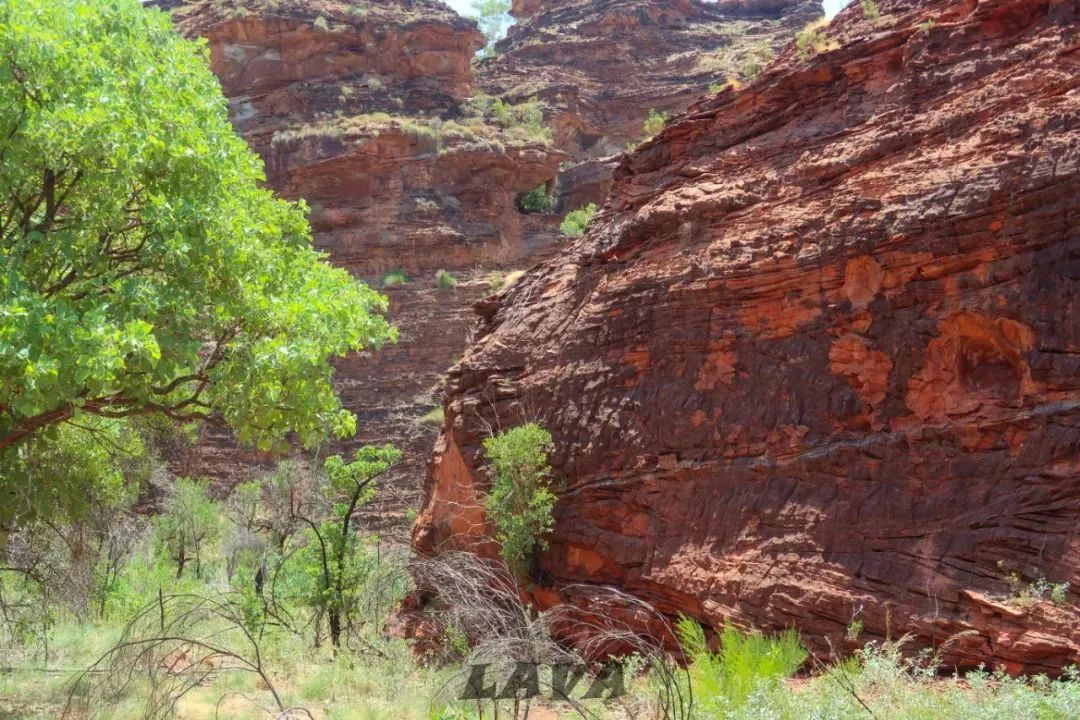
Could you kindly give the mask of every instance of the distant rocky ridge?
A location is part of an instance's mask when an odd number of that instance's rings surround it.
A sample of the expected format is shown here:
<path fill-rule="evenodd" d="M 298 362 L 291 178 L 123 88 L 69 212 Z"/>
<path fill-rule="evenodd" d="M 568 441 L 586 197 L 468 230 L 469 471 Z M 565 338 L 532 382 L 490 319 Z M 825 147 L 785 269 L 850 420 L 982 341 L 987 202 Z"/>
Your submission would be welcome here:
<path fill-rule="evenodd" d="M 772 0 L 711 3 L 698 0 L 514 0 L 511 12 L 517 22 L 497 46 L 498 54 L 478 65 L 478 84 L 485 92 L 516 102 L 536 99 L 545 105 L 548 124 L 553 128 L 557 147 L 571 155 L 558 184 L 563 207 L 570 210 L 588 202 L 602 203 L 610 186 L 611 171 L 626 148 L 643 140 L 643 122 L 652 110 L 668 114 L 681 111 L 714 86 L 748 81 L 770 61 L 773 54 L 808 23 L 823 17 L 822 3 L 812 0 Z"/>
<path fill-rule="evenodd" d="M 589 604 L 594 588 L 614 586 L 674 616 L 683 613 L 715 629 L 728 621 L 774 630 L 795 626 L 820 656 L 911 632 L 911 648 L 943 646 L 947 666 L 997 665 L 1011 671 L 1056 672 L 1080 661 L 1080 46 L 1080 3 L 1042 0 L 878 0 L 873 18 L 855 2 L 826 28 L 806 32 L 751 84 L 700 100 L 620 163 L 612 192 L 590 232 L 480 308 L 472 346 L 448 378 L 446 420 L 413 539 L 424 555 L 461 547 L 483 554 L 494 551 L 481 504 L 489 482 L 481 442 L 490 429 L 536 420 L 554 436 L 553 467 L 561 481 L 553 533 L 525 591 L 536 606 Z M 641 628 L 641 615 L 628 606 L 623 621 Z M 518 2 L 516 12 L 530 12 L 544 4 Z"/>

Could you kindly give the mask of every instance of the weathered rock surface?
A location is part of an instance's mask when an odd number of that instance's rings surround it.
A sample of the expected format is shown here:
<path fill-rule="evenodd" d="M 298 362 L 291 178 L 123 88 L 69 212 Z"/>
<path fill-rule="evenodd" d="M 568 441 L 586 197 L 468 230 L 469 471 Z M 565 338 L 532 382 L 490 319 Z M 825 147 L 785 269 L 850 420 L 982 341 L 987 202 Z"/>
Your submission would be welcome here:
<path fill-rule="evenodd" d="M 538 558 L 536 602 L 589 603 L 589 586 L 614 585 L 672 614 L 683 612 L 715 627 L 727 620 L 769 628 L 798 627 L 818 652 L 844 645 L 844 628 L 858 618 L 868 639 L 911 632 L 922 646 L 968 630 L 946 653 L 959 667 L 995 662 L 1015 671 L 1054 671 L 1080 660 L 1080 151 L 1080 3 L 1039 0 L 880 0 L 881 18 L 871 23 L 855 2 L 830 25 L 805 59 L 791 46 L 753 84 L 700 101 L 622 163 L 606 205 L 592 231 L 481 311 L 473 347 L 449 375 L 445 430 L 437 448 L 413 542 L 425 554 L 455 547 L 491 549 L 479 502 L 488 485 L 480 441 L 488 430 L 535 418 L 555 435 L 554 466 L 563 479 L 550 549 Z M 1071 585 L 1062 603 L 1009 601 L 1009 574 Z M 520 1 L 517 12 L 532 12 L 541 4 Z"/>
<path fill-rule="evenodd" d="M 479 99 L 470 63 L 483 40 L 475 25 L 434 0 L 313 0 L 167 0 L 178 27 L 185 35 L 206 37 L 213 69 L 221 80 L 234 124 L 265 160 L 269 184 L 289 197 L 306 199 L 311 206 L 316 244 L 353 273 L 376 285 L 391 271 L 403 271 L 412 279 L 403 285 L 388 287 L 392 318 L 401 330 L 401 342 L 374 355 L 347 358 L 338 365 L 338 388 L 347 406 L 359 414 L 360 435 L 350 444 L 394 442 L 406 451 L 407 462 L 391 482 L 395 492 L 386 499 L 398 511 L 419 499 L 419 480 L 436 431 L 421 418 L 436 405 L 433 387 L 466 347 L 471 305 L 490 291 L 492 270 L 528 266 L 558 248 L 557 216 L 522 215 L 515 205 L 520 195 L 555 178 L 567 157 L 540 128 L 523 126 L 519 118 L 496 117 Z M 591 103 L 619 122 L 638 127 L 648 107 L 683 107 L 720 75 L 716 62 L 686 79 L 683 71 L 715 55 L 730 65 L 741 50 L 792 32 L 798 14 L 785 4 L 748 10 L 716 9 L 696 2 L 652 0 L 633 12 L 603 2 L 587 12 L 566 2 L 556 26 L 543 14 L 528 23 L 528 32 L 565 32 L 567 51 L 533 57 L 514 44 L 510 55 L 528 60 L 520 71 L 532 75 L 542 60 L 547 78 L 566 72 L 596 75 L 579 92 L 582 103 Z M 176 468 L 229 481 L 264 472 L 273 459 L 237 449 L 222 430 L 208 427 L 201 443 Z M 644 68 L 654 52 L 664 68 L 635 85 L 639 109 L 623 92 L 603 100 L 615 85 L 611 65 L 589 69 L 602 58 L 594 41 L 598 32 L 616 32 L 613 48 L 636 46 L 635 61 Z M 574 207 L 605 196 L 616 160 L 590 160 L 565 170 L 563 206 Z M 447 269 L 459 282 L 454 290 L 436 288 L 435 274 Z M 512 73 L 513 58 L 497 64 L 500 73 Z M 621 150 L 623 137 L 616 132 L 612 140 Z M 605 121 L 595 113 L 588 122 Z"/>
<path fill-rule="evenodd" d="M 543 103 L 558 146 L 578 162 L 621 154 L 628 145 L 643 140 L 643 122 L 650 111 L 680 112 L 714 85 L 748 78 L 803 26 L 823 14 L 818 0 L 775 0 L 709 3 L 698 0 L 549 0 L 515 1 L 511 11 L 517 22 L 497 46 L 498 54 L 478 66 L 478 84 L 488 93 L 516 102 L 535 100 Z M 598 176 L 592 165 L 593 182 L 579 185 L 581 173 L 568 173 L 559 179 L 564 208 L 571 209 L 587 202 L 602 202 L 610 186 L 610 172 Z"/>
<path fill-rule="evenodd" d="M 401 332 L 399 343 L 374 354 L 349 357 L 338 364 L 337 387 L 346 405 L 359 415 L 360 434 L 339 450 L 366 443 L 394 443 L 406 451 L 406 462 L 389 484 L 388 504 L 399 511 L 417 499 L 424 463 L 436 431 L 420 419 L 435 406 L 434 385 L 465 348 L 471 304 L 490 292 L 492 269 L 528 264 L 526 258 L 549 252 L 557 241 L 556 219 L 522 215 L 514 204 L 519 195 L 555 177 L 563 156 L 543 137 L 494 125 L 468 102 L 473 94 L 471 60 L 484 41 L 475 25 L 434 0 L 280 2 L 189 0 L 173 11 L 179 31 L 208 40 L 212 68 L 222 81 L 233 122 L 266 163 L 268 183 L 287 197 L 308 200 L 316 245 L 330 254 L 331 260 L 378 287 L 389 272 L 404 272 L 409 281 L 385 288 L 391 302 L 390 316 Z M 186 471 L 229 480 L 241 479 L 268 466 L 270 458 L 236 449 L 227 434 L 209 427 Z M 436 287 L 436 272 L 445 269 L 458 281 L 454 289 Z"/>

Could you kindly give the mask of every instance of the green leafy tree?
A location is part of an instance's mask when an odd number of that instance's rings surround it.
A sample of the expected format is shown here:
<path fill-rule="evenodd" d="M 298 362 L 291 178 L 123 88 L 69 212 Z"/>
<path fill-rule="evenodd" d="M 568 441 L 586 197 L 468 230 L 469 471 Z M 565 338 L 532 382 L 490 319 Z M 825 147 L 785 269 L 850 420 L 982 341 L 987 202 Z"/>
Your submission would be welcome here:
<path fill-rule="evenodd" d="M 379 447 L 365 446 L 356 451 L 353 461 L 347 462 L 340 456 L 332 456 L 324 462 L 326 494 L 334 499 L 330 519 L 316 519 L 303 514 L 297 518 L 308 527 L 306 546 L 298 559 L 302 570 L 309 578 L 303 600 L 316 614 L 317 619 L 326 618 L 331 643 L 335 648 L 340 646 L 343 632 L 349 624 L 367 572 L 365 542 L 353 527 L 358 510 L 375 496 L 375 480 L 400 462 L 403 453 L 389 445 Z"/>
<path fill-rule="evenodd" d="M 568 213 L 560 225 L 560 230 L 567 236 L 573 238 L 581 237 L 584 233 L 586 228 L 597 211 L 597 207 L 593 202 Z"/>
<path fill-rule="evenodd" d="M 494 45 L 505 36 L 507 30 L 514 20 L 509 14 L 511 7 L 511 0 L 473 0 L 471 4 L 473 15 L 488 41 L 483 53 L 487 57 L 495 54 Z"/>
<path fill-rule="evenodd" d="M 386 299 L 329 264 L 311 245 L 305 206 L 280 200 L 265 188 L 262 164 L 230 127 L 219 83 L 209 71 L 206 45 L 179 38 L 165 13 L 143 8 L 137 0 L 21 0 L 0 3 L 0 526 L 31 518 L 35 511 L 69 499 L 67 490 L 44 472 L 35 472 L 64 424 L 85 424 L 88 417 L 116 419 L 155 413 L 180 421 L 207 420 L 229 424 L 241 441 L 267 450 L 283 448 L 290 433 L 306 444 L 355 433 L 355 418 L 342 408 L 330 385 L 332 356 L 375 346 L 396 337 L 383 315 Z"/>
<path fill-rule="evenodd" d="M 208 497 L 206 483 L 184 478 L 180 478 L 173 486 L 161 513 L 154 518 L 154 539 L 159 555 L 170 559 L 176 565 L 176 578 L 181 578 L 189 562 L 193 562 L 195 578 L 202 579 L 203 561 L 207 547 L 219 538 L 222 527 L 222 509 L 219 503 Z"/>
<path fill-rule="evenodd" d="M 492 489 L 485 503 L 486 516 L 494 523 L 503 559 L 512 570 L 518 573 L 525 573 L 535 550 L 548 548 L 546 537 L 554 524 L 553 513 L 557 498 L 550 488 L 551 474 L 548 457 L 553 446 L 551 434 L 536 423 L 528 423 L 486 439 L 484 447 L 493 471 Z"/>

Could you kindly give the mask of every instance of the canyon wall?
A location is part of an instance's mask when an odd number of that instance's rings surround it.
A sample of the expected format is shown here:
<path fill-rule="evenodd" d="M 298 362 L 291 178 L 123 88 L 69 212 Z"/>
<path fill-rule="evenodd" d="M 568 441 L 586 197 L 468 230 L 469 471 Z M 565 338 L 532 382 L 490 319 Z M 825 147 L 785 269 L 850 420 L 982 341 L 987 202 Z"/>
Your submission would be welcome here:
<path fill-rule="evenodd" d="M 472 58 L 485 41 L 474 24 L 433 0 L 394 0 L 390 2 L 217 2 L 189 0 L 173 10 L 175 24 L 183 34 L 207 38 L 213 71 L 220 77 L 234 125 L 265 161 L 268 183 L 287 197 L 307 200 L 316 244 L 336 263 L 389 295 L 391 320 L 400 328 L 400 342 L 376 352 L 350 356 L 337 363 L 336 387 L 345 405 L 358 414 L 359 435 L 333 449 L 341 452 L 362 444 L 391 442 L 406 451 L 406 462 L 384 486 L 383 509 L 398 515 L 417 501 L 424 463 L 436 430 L 422 418 L 438 405 L 434 385 L 465 348 L 471 305 L 501 284 L 502 269 L 528 264 L 528 258 L 548 252 L 558 240 L 557 219 L 521 215 L 514 202 L 519 195 L 555 177 L 563 156 L 542 133 L 498 125 L 473 104 Z M 237 448 L 225 430 L 211 427 L 181 470 L 230 482 L 267 471 L 273 458 Z M 446 270 L 452 279 L 437 283 L 438 271 Z"/>
<path fill-rule="evenodd" d="M 511 12 L 517 22 L 497 45 L 498 55 L 478 64 L 478 84 L 486 92 L 513 102 L 540 101 L 558 147 L 571 156 L 558 184 L 562 207 L 570 210 L 588 202 L 602 203 L 609 189 L 612 170 L 626 147 L 644 140 L 643 123 L 650 112 L 671 113 L 681 111 L 713 86 L 744 82 L 752 78 L 804 25 L 823 16 L 818 0 L 742 0 L 738 2 L 703 2 L 699 0 L 562 0 L 530 1 L 514 0 Z"/>
<path fill-rule="evenodd" d="M 510 269 L 526 267 L 558 250 L 558 214 L 522 214 L 516 204 L 522 194 L 553 180 L 580 140 L 562 142 L 553 95 L 505 98 L 514 108 L 497 113 L 483 89 L 498 94 L 497 81 L 474 80 L 473 59 L 485 42 L 475 25 L 435 0 L 317 0 L 163 0 L 153 3 L 171 10 L 178 30 L 189 36 L 207 38 L 213 72 L 220 78 L 235 126 L 265 160 L 269 184 L 287 197 L 307 199 L 316 243 L 335 262 L 388 294 L 401 341 L 380 351 L 352 356 L 338 363 L 337 386 L 346 406 L 358 414 L 360 435 L 334 450 L 346 450 L 359 444 L 392 442 L 406 451 L 406 462 L 384 486 L 379 512 L 398 519 L 419 502 L 424 466 L 441 419 L 427 414 L 438 406 L 435 385 L 466 348 L 472 305 L 502 285 Z M 541 33 L 545 79 L 572 72 L 593 77 L 575 97 L 604 111 L 588 115 L 588 122 L 640 128 L 644 111 L 624 93 L 610 94 L 617 84 L 595 34 L 621 53 L 635 45 L 634 60 L 641 68 L 657 59 L 666 69 L 641 81 L 638 101 L 662 108 L 683 107 L 724 74 L 715 68 L 682 77 L 698 53 L 723 52 L 725 68 L 738 62 L 739 53 L 793 33 L 792 19 L 778 19 L 791 3 L 757 9 L 745 17 L 697 2 L 652 0 L 633 3 L 579 3 L 568 10 L 576 17 L 590 4 L 586 23 L 564 17 L 567 3 L 544 3 L 544 9 L 563 13 L 559 26 L 538 15 L 506 45 L 507 58 L 482 64 L 509 78 L 532 33 Z M 226 431 L 209 426 L 193 453 L 175 465 L 178 473 L 213 477 L 226 485 L 267 471 L 274 459 L 237 448 Z M 592 198 L 591 183 L 608 187 L 612 164 L 574 169 L 571 184 Z M 544 107 L 555 133 L 521 111 L 528 107 Z M 557 32 L 574 51 L 552 53 L 551 32 Z M 457 281 L 452 289 L 435 281 L 440 269 Z M 617 147 L 631 131 L 611 131 Z M 541 77 L 530 64 L 520 72 Z"/>
<path fill-rule="evenodd" d="M 537 606 L 589 604 L 593 588 L 616 586 L 673 616 L 681 612 L 715 628 L 728 621 L 771 629 L 797 627 L 816 652 L 855 647 L 844 630 L 857 621 L 864 630 L 857 643 L 912 632 L 917 649 L 961 632 L 944 657 L 962 668 L 988 662 L 1014 671 L 1051 672 L 1080 661 L 1080 142 L 1080 4 L 1041 0 L 879 0 L 880 17 L 869 18 L 855 2 L 827 27 L 792 44 L 753 83 L 700 100 L 619 165 L 612 192 L 589 233 L 480 308 L 472 347 L 448 377 L 445 417 L 413 543 L 425 555 L 456 548 L 492 552 L 480 502 L 489 485 L 481 444 L 489 429 L 535 420 L 553 432 L 559 497 L 550 548 L 538 557 L 530 593 Z M 1056 601 L 1016 597 L 1048 583 L 1059 585 Z M 545 5 L 520 0 L 517 13 Z"/>

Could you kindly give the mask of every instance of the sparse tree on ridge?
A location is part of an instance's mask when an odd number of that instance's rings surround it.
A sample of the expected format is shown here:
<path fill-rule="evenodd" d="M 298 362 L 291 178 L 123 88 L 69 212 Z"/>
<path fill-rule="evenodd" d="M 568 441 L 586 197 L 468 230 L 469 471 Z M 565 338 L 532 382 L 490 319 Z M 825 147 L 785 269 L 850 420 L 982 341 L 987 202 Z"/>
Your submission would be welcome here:
<path fill-rule="evenodd" d="M 487 56 L 493 56 L 495 43 L 502 39 L 513 22 L 513 18 L 509 15 L 511 4 L 510 0 L 472 0 L 471 4 L 474 17 L 477 21 L 481 30 L 489 41 L 483 52 Z"/>

